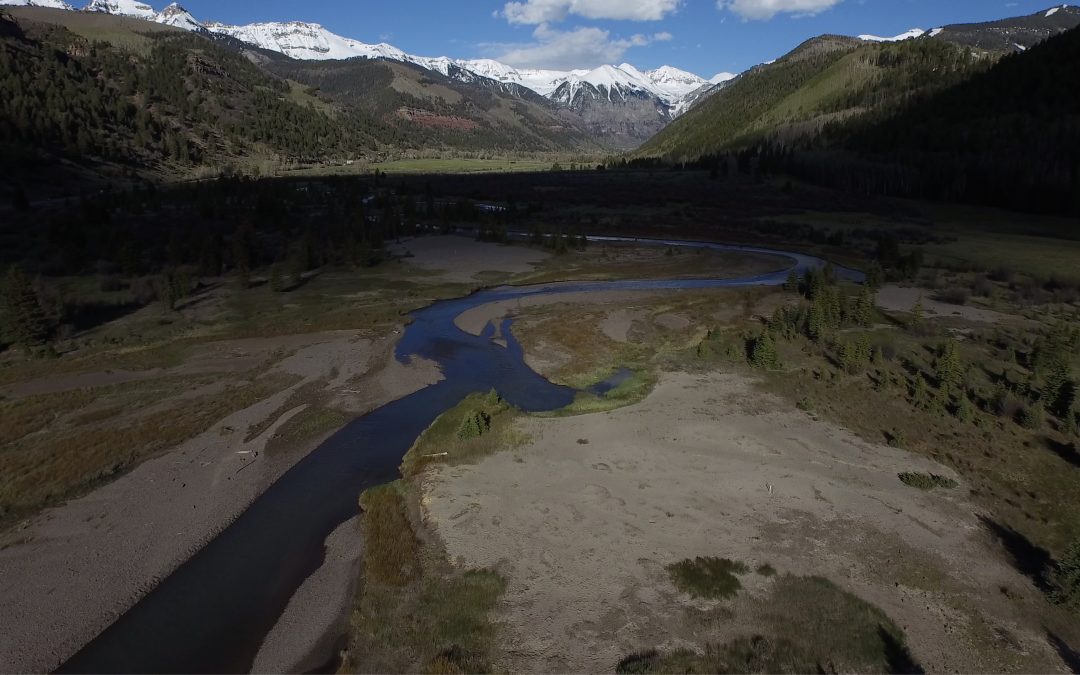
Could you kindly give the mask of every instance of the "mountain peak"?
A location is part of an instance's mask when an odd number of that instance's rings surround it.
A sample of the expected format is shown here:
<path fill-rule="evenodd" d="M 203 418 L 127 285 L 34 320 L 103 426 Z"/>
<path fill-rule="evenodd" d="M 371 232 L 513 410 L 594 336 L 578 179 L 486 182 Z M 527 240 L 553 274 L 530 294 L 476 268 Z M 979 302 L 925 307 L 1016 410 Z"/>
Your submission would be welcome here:
<path fill-rule="evenodd" d="M 153 20 L 158 13 L 149 5 L 137 0 L 91 0 L 84 10 L 90 12 L 98 12 L 144 19 Z"/>

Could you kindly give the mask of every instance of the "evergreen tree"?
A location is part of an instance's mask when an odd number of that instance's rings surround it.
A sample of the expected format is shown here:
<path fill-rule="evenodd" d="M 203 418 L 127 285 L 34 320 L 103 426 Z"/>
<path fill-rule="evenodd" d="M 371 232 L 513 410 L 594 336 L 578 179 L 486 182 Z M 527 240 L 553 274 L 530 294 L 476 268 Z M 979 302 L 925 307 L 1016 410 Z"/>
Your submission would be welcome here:
<path fill-rule="evenodd" d="M 1072 380 L 1069 365 L 1065 358 L 1057 358 L 1049 368 L 1044 389 L 1043 402 L 1047 411 L 1061 418 L 1065 418 L 1072 408 L 1076 397 L 1076 385 Z"/>
<path fill-rule="evenodd" d="M 958 391 L 963 377 L 963 370 L 956 341 L 949 340 L 940 347 L 938 357 L 935 363 L 935 375 L 941 395 L 946 399 L 954 393 Z"/>
<path fill-rule="evenodd" d="M 270 286 L 271 290 L 276 293 L 283 292 L 285 289 L 281 266 L 280 264 L 276 263 L 271 266 Z"/>
<path fill-rule="evenodd" d="M 911 397 L 911 403 L 917 408 L 926 410 L 930 408 L 931 404 L 929 390 L 925 379 L 921 372 L 915 375 Z"/>
<path fill-rule="evenodd" d="M 791 292 L 798 292 L 799 288 L 799 278 L 796 269 L 792 268 L 789 272 L 786 280 L 783 285 L 783 290 Z"/>
<path fill-rule="evenodd" d="M 49 327 L 45 312 L 38 296 L 26 275 L 19 267 L 13 266 L 8 271 L 4 278 L 0 307 L 1 322 L 0 329 L 6 341 L 27 348 L 41 344 L 46 340 L 49 334 Z"/>
<path fill-rule="evenodd" d="M 873 292 L 869 286 L 864 286 L 860 292 L 854 310 L 853 319 L 856 324 L 862 327 L 868 327 L 873 323 L 874 305 L 874 296 Z"/>
<path fill-rule="evenodd" d="M 1055 602 L 1075 610 L 1080 610 L 1080 540 L 1077 540 L 1070 546 L 1057 564 L 1052 576 L 1053 583 L 1056 587 L 1053 596 Z"/>
<path fill-rule="evenodd" d="M 770 332 L 765 329 L 758 338 L 753 341 L 750 363 L 754 368 L 765 370 L 777 370 L 780 366 L 779 359 L 775 343 Z"/>

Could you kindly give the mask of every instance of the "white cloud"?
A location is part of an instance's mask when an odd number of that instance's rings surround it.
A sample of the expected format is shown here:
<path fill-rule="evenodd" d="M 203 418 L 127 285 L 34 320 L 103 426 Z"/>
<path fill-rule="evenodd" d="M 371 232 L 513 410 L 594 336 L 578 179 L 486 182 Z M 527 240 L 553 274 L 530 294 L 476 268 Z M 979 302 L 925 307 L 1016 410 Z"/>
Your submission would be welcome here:
<path fill-rule="evenodd" d="M 536 25 L 561 21 L 571 14 L 593 20 L 607 19 L 612 20 L 656 21 L 677 10 L 682 0 L 525 0 L 509 2 L 505 4 L 502 14 L 510 23 L 517 24 Z"/>
<path fill-rule="evenodd" d="M 717 0 L 717 7 L 722 10 L 727 9 L 747 20 L 768 20 L 781 13 L 788 13 L 801 16 L 808 16 L 817 14 L 839 4 L 843 0 Z"/>
<path fill-rule="evenodd" d="M 518 68 L 541 68 L 563 70 L 597 67 L 604 64 L 620 62 L 626 51 L 634 47 L 641 47 L 657 41 L 669 41 L 674 38 L 670 33 L 662 32 L 651 35 L 636 34 L 626 38 L 613 38 L 609 31 L 594 27 L 582 27 L 565 31 L 553 28 L 545 23 L 536 27 L 533 32 L 534 42 L 522 44 L 493 44 L 483 45 L 496 60 Z"/>

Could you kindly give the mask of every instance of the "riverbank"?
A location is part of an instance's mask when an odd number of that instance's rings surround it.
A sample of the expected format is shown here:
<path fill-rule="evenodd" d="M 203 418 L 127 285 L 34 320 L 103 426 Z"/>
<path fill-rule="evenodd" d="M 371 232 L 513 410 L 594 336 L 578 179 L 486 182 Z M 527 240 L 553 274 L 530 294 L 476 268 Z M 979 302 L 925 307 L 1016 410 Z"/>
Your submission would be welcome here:
<path fill-rule="evenodd" d="M 39 672 L 53 669 L 100 632 L 155 585 L 235 519 L 262 492 L 334 430 L 322 430 L 283 450 L 275 450 L 275 438 L 309 407 L 303 395 L 332 398 L 335 408 L 361 415 L 440 379 L 435 365 L 421 361 L 405 367 L 393 359 L 393 330 L 379 336 L 353 330 L 282 338 L 225 341 L 202 346 L 203 362 L 215 357 L 233 359 L 247 366 L 256 361 L 265 366 L 256 379 L 288 378 L 281 390 L 220 420 L 217 424 L 166 454 L 145 462 L 133 471 L 79 499 L 48 510 L 6 533 L 0 556 L 0 593 L 5 609 L 0 618 L 0 670 L 7 672 Z M 308 648 L 305 635 L 283 630 L 280 642 L 266 647 L 277 655 L 269 662 L 283 671 L 295 665 Z M 329 592 L 316 578 L 306 592 L 322 599 L 315 604 L 327 606 L 337 599 L 338 589 Z M 271 353 L 286 347 L 293 354 L 275 363 Z M 318 631 L 325 617 L 313 616 L 309 629 Z M 40 381 L 38 386 L 56 388 L 63 383 Z M 354 540 L 339 545 L 342 552 L 356 544 Z"/>

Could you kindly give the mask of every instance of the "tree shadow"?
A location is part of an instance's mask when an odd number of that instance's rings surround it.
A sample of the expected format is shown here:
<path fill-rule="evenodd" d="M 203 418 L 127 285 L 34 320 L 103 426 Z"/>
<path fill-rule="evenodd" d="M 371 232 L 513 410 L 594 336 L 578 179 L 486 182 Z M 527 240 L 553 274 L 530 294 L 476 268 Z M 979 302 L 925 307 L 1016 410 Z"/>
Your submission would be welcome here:
<path fill-rule="evenodd" d="M 1080 451 L 1078 451 L 1075 444 L 1067 444 L 1060 442 L 1048 437 L 1043 437 L 1043 442 L 1046 447 L 1064 460 L 1075 467 L 1080 468 Z"/>
<path fill-rule="evenodd" d="M 899 641 L 883 627 L 879 625 L 878 631 L 884 647 L 884 651 L 889 673 L 900 675 L 924 675 L 925 671 L 914 659 L 904 644 Z"/>
<path fill-rule="evenodd" d="M 136 302 L 112 303 L 95 302 L 91 303 L 83 303 L 76 306 L 68 318 L 68 322 L 74 331 L 83 332 L 124 317 L 142 308 L 143 304 Z"/>
<path fill-rule="evenodd" d="M 1054 648 L 1068 669 L 1075 675 L 1080 675 L 1080 653 L 1074 650 L 1058 636 L 1047 629 L 1046 634 L 1047 640 Z"/>
<path fill-rule="evenodd" d="M 1004 548 L 1008 554 L 1013 567 L 1032 581 L 1038 589 L 1044 592 L 1051 590 L 1048 577 L 1054 563 L 1049 553 L 1031 542 L 1025 536 L 1008 526 L 1000 524 L 986 516 L 979 516 L 979 520 L 994 536 Z"/>

